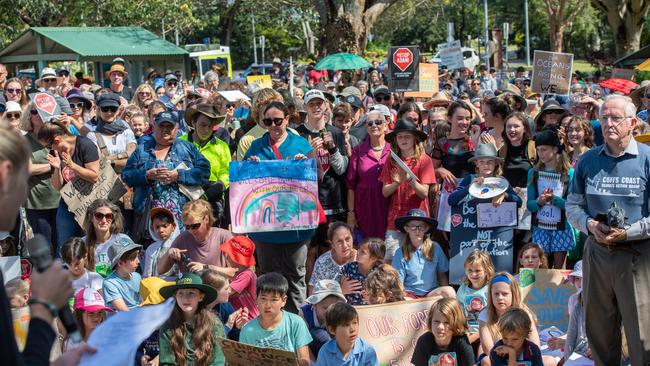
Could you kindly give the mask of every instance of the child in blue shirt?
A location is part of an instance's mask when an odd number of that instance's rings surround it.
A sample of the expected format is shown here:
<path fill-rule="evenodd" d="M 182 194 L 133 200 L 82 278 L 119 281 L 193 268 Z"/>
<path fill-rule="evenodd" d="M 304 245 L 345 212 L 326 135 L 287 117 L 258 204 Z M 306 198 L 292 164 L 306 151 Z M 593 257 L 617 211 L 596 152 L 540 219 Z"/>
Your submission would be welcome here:
<path fill-rule="evenodd" d="M 351 305 L 344 303 L 336 303 L 327 310 L 326 317 L 326 322 L 328 331 L 333 338 L 322 347 L 318 354 L 316 366 L 379 366 L 378 359 L 374 348 L 358 336 L 359 332 L 359 318 L 356 309 Z"/>
<path fill-rule="evenodd" d="M 240 334 L 240 342 L 260 347 L 280 349 L 296 353 L 298 361 L 301 366 L 310 364 L 308 344 L 313 340 L 305 323 L 298 315 L 282 310 L 287 301 L 288 282 L 280 273 L 270 272 L 258 278 L 256 291 L 258 308 L 260 312 L 259 316 L 244 325 Z"/>
<path fill-rule="evenodd" d="M 141 276 L 136 271 L 139 264 L 139 252 L 142 246 L 133 242 L 128 236 L 123 236 L 115 241 L 108 250 L 108 256 L 110 261 L 112 272 L 103 282 L 103 290 L 106 302 L 113 309 L 120 311 L 127 311 L 138 306 L 141 302 L 140 289 Z"/>
<path fill-rule="evenodd" d="M 532 322 L 528 313 L 524 310 L 520 308 L 510 308 L 499 318 L 498 327 L 502 337 L 494 346 L 490 353 L 491 366 L 512 366 L 521 364 L 531 366 L 543 366 L 543 362 L 540 348 L 532 342 L 526 339 L 531 329 Z"/>

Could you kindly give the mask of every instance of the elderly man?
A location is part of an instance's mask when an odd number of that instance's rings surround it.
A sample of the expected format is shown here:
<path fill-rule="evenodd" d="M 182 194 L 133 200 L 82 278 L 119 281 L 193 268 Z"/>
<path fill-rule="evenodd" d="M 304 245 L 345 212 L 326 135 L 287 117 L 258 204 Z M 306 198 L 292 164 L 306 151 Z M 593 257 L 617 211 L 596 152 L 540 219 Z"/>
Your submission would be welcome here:
<path fill-rule="evenodd" d="M 586 332 L 596 365 L 619 365 L 621 357 L 621 337 L 620 326 L 624 326 L 632 365 L 646 365 L 650 359 L 650 148 L 635 141 L 631 134 L 637 121 L 635 114 L 636 110 L 630 98 L 617 95 L 607 97 L 599 112 L 605 143 L 585 153 L 578 162 L 575 170 L 573 184 L 566 205 L 568 218 L 571 224 L 589 236 L 585 244 L 584 255 L 584 280 L 583 289 L 586 319 Z M 612 205 L 614 201 L 625 212 L 612 216 Z"/>

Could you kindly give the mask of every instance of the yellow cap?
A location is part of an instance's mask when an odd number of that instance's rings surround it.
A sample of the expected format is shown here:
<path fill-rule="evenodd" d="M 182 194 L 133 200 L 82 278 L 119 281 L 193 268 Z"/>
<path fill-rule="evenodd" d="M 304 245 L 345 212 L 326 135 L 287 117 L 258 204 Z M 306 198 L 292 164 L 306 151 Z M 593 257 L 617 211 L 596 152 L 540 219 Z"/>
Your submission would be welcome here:
<path fill-rule="evenodd" d="M 152 276 L 146 278 L 141 281 L 140 290 L 140 294 L 143 300 L 140 306 L 153 305 L 161 303 L 165 300 L 159 293 L 160 288 L 171 285 L 175 284 L 174 282 L 166 281 L 158 277 Z"/>

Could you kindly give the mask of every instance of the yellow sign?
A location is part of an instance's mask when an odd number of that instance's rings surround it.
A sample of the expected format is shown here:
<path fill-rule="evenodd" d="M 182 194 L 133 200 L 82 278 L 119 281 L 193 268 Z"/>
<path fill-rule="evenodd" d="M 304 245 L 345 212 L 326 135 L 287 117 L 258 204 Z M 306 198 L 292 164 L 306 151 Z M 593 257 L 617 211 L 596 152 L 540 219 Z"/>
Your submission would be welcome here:
<path fill-rule="evenodd" d="M 270 75 L 256 75 L 252 76 L 247 76 L 247 82 L 249 85 L 253 84 L 257 84 L 262 88 L 272 88 L 272 81 Z"/>

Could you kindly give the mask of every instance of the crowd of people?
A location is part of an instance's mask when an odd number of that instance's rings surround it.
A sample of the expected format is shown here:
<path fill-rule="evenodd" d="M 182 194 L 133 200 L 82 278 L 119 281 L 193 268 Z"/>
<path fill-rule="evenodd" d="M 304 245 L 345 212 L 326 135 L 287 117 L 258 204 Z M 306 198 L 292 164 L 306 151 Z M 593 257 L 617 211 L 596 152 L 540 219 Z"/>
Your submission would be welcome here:
<path fill-rule="evenodd" d="M 35 271 L 5 284 L 8 308 L 2 312 L 2 354 L 10 354 L 15 364 L 75 364 L 83 352 L 93 352 L 85 343 L 95 328 L 114 313 L 177 299 L 171 317 L 139 347 L 134 365 L 220 365 L 226 362 L 217 337 L 294 352 L 300 365 L 378 365 L 377 351 L 368 339 L 361 339 L 358 306 L 428 298 L 435 299 L 426 319 L 427 331 L 415 343 L 411 364 L 514 365 L 522 360 L 534 365 L 558 365 L 576 353 L 600 365 L 650 363 L 649 210 L 650 149 L 633 137 L 650 131 L 647 118 L 650 107 L 650 81 L 626 95 L 599 87 L 594 76 L 573 75 L 570 96 L 545 96 L 531 91 L 526 69 L 517 69 L 513 80 L 498 80 L 484 65 L 474 70 L 440 70 L 440 89 L 424 101 L 391 92 L 382 69 L 322 71 L 309 67 L 293 76 L 274 68 L 272 89 L 209 75 L 192 86 L 179 73 L 156 73 L 134 89 L 125 85 L 128 75 L 124 60 L 116 58 L 107 73 L 108 87 L 101 87 L 80 76 L 73 82 L 67 69 L 44 68 L 33 86 L 0 72 L 0 120 L 0 202 L 1 256 L 28 256 L 24 241 L 35 233 L 52 242 L 52 254 L 64 262 L 67 272 L 58 263 L 42 274 Z M 319 224 L 316 228 L 241 234 L 231 232 L 229 208 L 229 162 L 255 161 L 317 159 Z M 512 267 L 496 269 L 488 252 L 476 250 L 464 260 L 461 283 L 450 283 L 450 237 L 457 226 L 451 224 L 451 210 L 472 200 L 493 204 L 514 203 L 520 219 L 530 215 L 530 223 L 514 229 Z M 565 307 L 570 319 L 567 333 L 544 344 L 565 353 L 561 359 L 542 354 L 538 320 L 522 299 L 518 274 L 521 269 L 569 269 L 568 279 L 578 290 Z M 103 165 L 112 168 L 127 192 L 118 199 L 100 198 L 91 203 L 80 223 L 59 192 L 74 179 L 96 184 Z M 38 91 L 53 95 L 63 114 L 44 121 L 29 94 Z M 506 191 L 487 200 L 474 197 L 469 188 L 500 177 L 509 182 Z M 56 308 L 71 307 L 80 329 L 81 339 L 70 337 L 56 320 Z M 11 335 L 11 314 L 22 314 L 31 312 L 30 323 Z M 241 90 L 248 98 L 232 101 L 219 92 Z M 611 218 L 618 209 L 622 219 Z M 291 90 L 285 81 L 294 78 Z"/>

